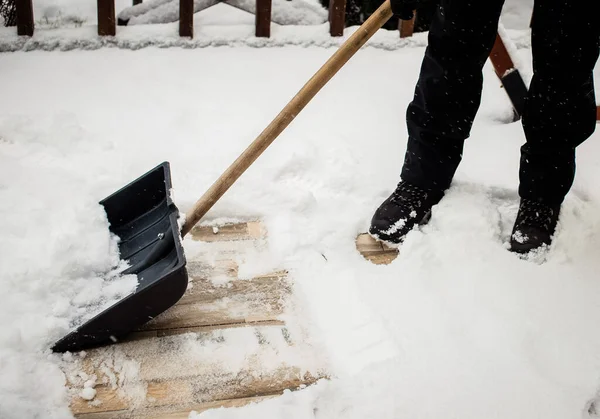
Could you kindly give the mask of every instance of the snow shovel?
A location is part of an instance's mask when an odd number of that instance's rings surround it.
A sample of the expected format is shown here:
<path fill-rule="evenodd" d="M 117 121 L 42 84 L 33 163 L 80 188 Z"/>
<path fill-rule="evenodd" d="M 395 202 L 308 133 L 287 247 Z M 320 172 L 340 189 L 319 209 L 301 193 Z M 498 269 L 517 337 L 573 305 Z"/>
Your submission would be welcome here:
<path fill-rule="evenodd" d="M 180 232 L 178 224 L 179 211 L 170 198 L 171 180 L 169 162 L 163 163 L 100 202 L 105 208 L 111 231 L 120 238 L 119 248 L 121 258 L 127 260 L 131 266 L 124 273 L 137 275 L 139 284 L 134 292 L 94 317 L 57 342 L 52 349 L 56 352 L 75 351 L 117 341 L 174 305 L 184 295 L 188 282 L 188 277 L 182 240 L 229 188 L 268 147 L 321 89 L 392 15 L 390 0 L 385 1 L 340 47 L 300 90 L 277 116 L 235 161 L 226 170 L 194 205 L 185 218 L 185 222 Z"/>

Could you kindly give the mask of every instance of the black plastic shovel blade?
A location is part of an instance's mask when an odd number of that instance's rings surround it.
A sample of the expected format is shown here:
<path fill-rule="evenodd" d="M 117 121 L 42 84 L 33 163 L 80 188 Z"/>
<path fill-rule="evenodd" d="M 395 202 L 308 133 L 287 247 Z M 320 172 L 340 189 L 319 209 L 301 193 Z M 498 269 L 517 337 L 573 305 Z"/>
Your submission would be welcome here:
<path fill-rule="evenodd" d="M 109 343 L 113 343 L 174 305 L 185 293 L 188 283 L 186 264 L 178 223 L 179 211 L 170 198 L 171 182 L 169 162 L 164 162 L 110 196 L 99 202 L 105 209 L 110 226 L 110 231 L 120 238 L 119 247 L 121 259 L 127 260 L 130 266 L 122 274 L 137 274 L 138 285 L 135 291 L 88 321 L 58 341 L 52 349 L 56 352 L 76 351 Z"/>

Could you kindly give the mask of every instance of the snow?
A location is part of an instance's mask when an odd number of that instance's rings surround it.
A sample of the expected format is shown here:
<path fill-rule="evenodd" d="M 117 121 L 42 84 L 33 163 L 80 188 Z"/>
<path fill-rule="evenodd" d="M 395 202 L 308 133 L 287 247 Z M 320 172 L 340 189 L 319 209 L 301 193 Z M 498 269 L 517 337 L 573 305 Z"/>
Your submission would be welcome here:
<path fill-rule="evenodd" d="M 317 25 L 326 22 L 328 18 L 328 10 L 313 0 L 273 0 L 271 7 L 271 18 L 273 23 L 281 25 Z M 179 0 L 151 0 L 125 9 L 118 14 L 118 18 L 128 21 L 128 25 L 150 24 L 174 22 L 179 20 Z M 223 3 L 219 3 L 215 0 L 194 0 L 194 13 L 208 12 L 216 14 L 219 18 L 213 23 L 222 25 L 231 22 L 249 24 L 254 24 L 254 14 L 256 10 L 256 2 L 245 0 L 229 0 Z"/>
<path fill-rule="evenodd" d="M 97 25 L 97 1 L 91 0 L 33 0 L 33 8 L 36 27 L 69 27 L 85 25 Z M 115 4 L 115 9 L 118 11 L 126 7 L 131 6 L 131 0 L 114 0 Z"/>
<path fill-rule="evenodd" d="M 239 409 L 218 409 L 189 415 L 201 419 L 288 417 L 295 419 L 438 418 L 585 418 L 589 404 L 596 398 L 600 382 L 600 336 L 594 332 L 600 311 L 597 250 L 600 246 L 600 193 L 596 186 L 600 174 L 598 132 L 579 148 L 577 181 L 566 201 L 554 247 L 528 261 L 505 250 L 516 213 L 519 149 L 524 139 L 519 123 L 510 124 L 511 106 L 490 65 L 486 65 L 483 101 L 452 190 L 435 210 L 430 224 L 410 234 L 393 264 L 381 267 L 368 263 L 355 251 L 354 238 L 366 230 L 371 214 L 397 183 L 405 147 L 404 109 L 412 97 L 426 38 L 399 40 L 391 33 L 381 32 L 342 69 L 291 125 L 214 207 L 204 221 L 218 228 L 219 220 L 262 218 L 269 231 L 269 257 L 243 262 L 239 271 L 246 274 L 283 268 L 289 270 L 301 318 L 309 324 L 313 340 L 323 345 L 332 379 L 299 391 Z M 49 346 L 77 323 L 134 289 L 134 280 L 114 275 L 118 256 L 98 201 L 165 159 L 171 162 L 175 201 L 184 213 L 308 80 L 342 40 L 327 38 L 326 26 L 277 28 L 271 41 L 251 39 L 252 26 L 197 28 L 202 35 L 188 44 L 177 44 L 176 25 L 123 29 L 114 41 L 99 41 L 90 27 L 40 30 L 31 41 L 18 40 L 9 30 L 0 31 L 0 46 L 27 50 L 2 55 L 0 119 L 0 291 L 4 301 L 0 308 L 0 418 L 71 418 L 61 366 L 72 365 L 74 378 L 84 354 L 50 355 Z M 524 37 L 514 41 L 525 77 L 531 77 L 530 51 Z M 223 362 L 241 362 L 239 353 L 193 347 L 188 338 L 179 338 L 182 346 L 218 355 Z M 82 398 L 94 398 L 95 377 L 79 376 Z M 152 48 L 154 34 L 163 45 L 203 46 L 198 50 Z M 116 359 L 118 366 L 135 378 L 140 366 Z M 193 254 L 194 244 L 185 239 L 186 252 Z M 83 49 L 98 48 L 111 42 L 123 48 Z M 305 353 L 289 351 L 291 361 Z M 35 49 L 78 49 L 50 52 Z"/>
<path fill-rule="evenodd" d="M 272 25 L 270 38 L 258 38 L 254 36 L 255 28 L 253 24 L 207 25 L 203 24 L 215 20 L 210 9 L 194 15 L 194 39 L 183 38 L 178 35 L 178 23 L 159 24 L 118 27 L 116 37 L 98 37 L 95 27 L 88 26 L 75 28 L 45 29 L 36 30 L 32 38 L 18 37 L 13 28 L 0 28 L 0 52 L 43 50 L 47 51 L 56 50 L 66 51 L 75 49 L 92 50 L 108 47 L 135 50 L 154 46 L 163 48 L 178 47 L 189 49 L 216 46 L 239 47 L 237 46 L 260 47 L 271 47 L 294 46 L 327 48 L 340 46 L 359 27 L 347 28 L 344 37 L 330 37 L 328 24 L 295 26 L 289 25 Z M 370 39 L 366 46 L 383 49 L 391 50 L 413 46 L 426 46 L 427 34 L 420 33 L 411 38 L 400 39 L 397 31 L 380 31 Z"/>
<path fill-rule="evenodd" d="M 97 20 L 97 3 L 93 0 L 33 0 L 34 10 L 37 25 L 44 27 L 67 27 L 83 25 L 95 25 Z M 273 19 L 282 24 L 293 24 L 308 25 L 322 23 L 327 17 L 327 11 L 318 0 L 307 0 L 279 1 L 275 0 L 272 7 Z M 533 0 L 506 0 L 503 9 L 503 18 L 505 25 L 508 29 L 528 29 L 533 4 Z M 132 0 L 114 0 L 116 13 L 120 17 L 124 19 L 146 12 L 157 6 L 163 7 L 169 3 L 174 3 L 173 0 L 145 0 L 142 4 L 132 7 Z M 229 0 L 229 4 L 237 6 L 243 6 L 247 9 L 255 6 L 254 1 L 240 0 Z M 229 19 L 229 14 L 236 13 L 230 8 L 224 13 L 220 13 L 220 21 L 216 24 L 221 24 Z M 210 0 L 195 0 L 195 4 L 210 3 Z M 177 5 L 171 4 L 165 10 L 173 9 Z M 169 20 L 161 20 L 165 22 Z"/>
<path fill-rule="evenodd" d="M 87 400 L 93 400 L 96 394 L 96 390 L 90 387 L 85 387 L 81 392 L 81 397 Z"/>

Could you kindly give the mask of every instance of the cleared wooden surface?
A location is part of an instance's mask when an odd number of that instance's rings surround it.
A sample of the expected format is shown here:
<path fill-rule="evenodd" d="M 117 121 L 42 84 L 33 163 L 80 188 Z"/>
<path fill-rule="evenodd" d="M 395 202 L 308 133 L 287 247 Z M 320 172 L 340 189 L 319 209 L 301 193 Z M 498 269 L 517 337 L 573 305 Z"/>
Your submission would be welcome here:
<path fill-rule="evenodd" d="M 219 227 L 213 226 L 196 226 L 191 231 L 192 239 L 206 242 L 223 241 L 253 240 L 265 237 L 266 233 L 261 223 L 256 221 L 253 221 L 245 223 L 234 223 Z"/>
<path fill-rule="evenodd" d="M 399 251 L 398 249 L 390 247 L 376 240 L 366 233 L 358 236 L 356 240 L 356 247 L 360 254 L 366 259 L 375 264 L 388 264 L 397 258 Z"/>
<path fill-rule="evenodd" d="M 141 344 L 137 342 L 122 343 L 115 349 L 91 351 L 82 362 L 82 369 L 89 376 L 97 376 L 100 383 L 94 388 L 97 392 L 96 399 L 102 403 L 91 403 L 79 397 L 73 398 L 72 411 L 77 417 L 86 418 L 89 414 L 112 412 L 113 417 L 124 417 L 132 413 L 141 416 L 152 414 L 156 416 L 188 412 L 203 404 L 217 405 L 234 400 L 280 394 L 287 389 L 296 389 L 304 385 L 309 385 L 326 375 L 319 372 L 314 373 L 298 366 L 286 364 L 285 358 L 294 355 L 294 351 L 302 352 L 294 347 L 297 343 L 289 341 L 283 326 L 264 326 L 211 331 L 197 334 L 150 339 Z M 278 353 L 285 353 L 281 360 L 277 359 Z M 246 346 L 240 347 L 242 341 Z"/>
<path fill-rule="evenodd" d="M 191 285 L 178 303 L 117 344 L 93 349 L 64 362 L 63 368 L 71 398 L 71 410 L 76 417 L 86 419 L 155 418 L 187 418 L 190 411 L 200 411 L 223 406 L 233 407 L 279 395 L 285 390 L 302 388 L 328 376 L 320 365 L 319 352 L 306 344 L 301 327 L 296 324 L 291 330 L 282 319 L 290 305 L 292 290 L 285 270 L 277 270 L 243 279 L 239 278 L 240 262 L 251 249 L 250 258 L 263 248 L 267 233 L 259 221 L 214 227 L 198 226 L 192 230 L 188 266 Z M 94 394 L 81 393 L 86 386 L 93 388 Z"/>
<path fill-rule="evenodd" d="M 180 411 L 155 411 L 149 410 L 136 412 L 124 411 L 101 412 L 80 414 L 78 417 L 86 419 L 188 419 L 190 411 L 194 411 L 198 413 L 211 409 L 224 407 L 229 408 L 241 407 L 250 403 L 263 401 L 278 396 L 276 395 L 270 395 L 266 396 L 260 396 L 236 399 L 222 400 L 212 402 L 189 405 L 190 407 Z"/>

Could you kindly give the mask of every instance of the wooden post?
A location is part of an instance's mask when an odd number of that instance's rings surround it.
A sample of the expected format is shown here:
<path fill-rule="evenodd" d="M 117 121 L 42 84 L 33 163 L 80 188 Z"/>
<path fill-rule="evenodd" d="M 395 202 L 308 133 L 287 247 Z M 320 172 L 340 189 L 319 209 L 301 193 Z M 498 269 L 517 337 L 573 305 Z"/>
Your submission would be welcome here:
<path fill-rule="evenodd" d="M 97 0 L 98 35 L 103 36 L 115 36 L 116 31 L 115 5 L 114 0 Z"/>
<path fill-rule="evenodd" d="M 505 45 L 499 33 L 498 33 L 493 47 L 490 54 L 490 59 L 493 65 L 496 74 L 502 83 L 504 88 L 512 103 L 515 113 L 515 120 L 520 119 L 522 114 L 525 100 L 528 90 Z"/>
<path fill-rule="evenodd" d="M 16 3 L 17 25 L 17 31 L 18 35 L 23 36 L 32 36 L 34 31 L 34 20 L 33 11 L 32 0 L 17 0 Z"/>
<path fill-rule="evenodd" d="M 255 33 L 256 37 L 270 37 L 271 17 L 272 0 L 256 0 L 255 27 Z"/>
<path fill-rule="evenodd" d="M 345 27 L 345 18 L 346 0 L 329 0 L 329 15 L 330 31 L 330 35 L 335 37 L 339 36 L 343 36 L 344 31 Z"/>
<path fill-rule="evenodd" d="M 193 34 L 194 30 L 193 27 L 194 5 L 194 0 L 179 0 L 180 6 L 180 11 L 179 34 L 182 37 L 188 37 L 193 38 Z"/>
<path fill-rule="evenodd" d="M 600 121 L 600 106 L 598 106 L 597 109 L 597 120 Z"/>
<path fill-rule="evenodd" d="M 413 19 L 404 21 L 406 20 L 399 19 L 398 23 L 400 35 L 401 38 L 412 37 L 412 36 L 414 32 L 414 28 L 416 16 L 416 9 L 413 13 Z"/>

